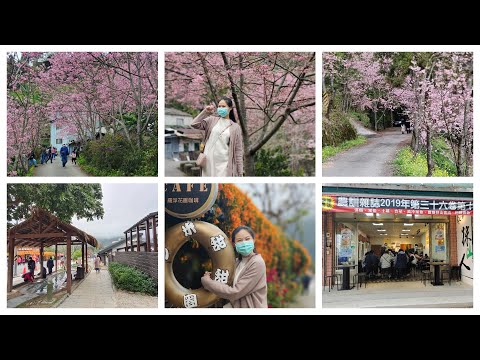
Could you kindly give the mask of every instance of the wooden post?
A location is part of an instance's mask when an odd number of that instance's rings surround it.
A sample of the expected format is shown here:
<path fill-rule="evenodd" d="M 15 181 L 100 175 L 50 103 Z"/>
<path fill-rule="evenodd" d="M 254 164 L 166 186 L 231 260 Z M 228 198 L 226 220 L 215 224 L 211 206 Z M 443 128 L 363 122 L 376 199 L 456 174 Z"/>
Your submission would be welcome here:
<path fill-rule="evenodd" d="M 8 267 L 8 271 L 7 288 L 7 292 L 11 292 L 13 288 L 13 266 L 14 258 L 15 240 L 14 236 L 11 236 L 9 240 L 9 246 Z"/>
<path fill-rule="evenodd" d="M 134 251 L 133 238 L 133 231 L 131 228 L 130 233 L 130 243 L 132 253 Z"/>
<path fill-rule="evenodd" d="M 127 253 L 128 249 L 128 236 L 126 231 L 125 233 L 125 243 L 126 245 L 125 250 Z"/>
<path fill-rule="evenodd" d="M 140 252 L 141 251 L 140 246 L 140 238 L 139 225 L 136 226 L 137 240 L 137 252 Z"/>
<path fill-rule="evenodd" d="M 85 252 L 83 240 L 81 244 L 81 250 L 82 262 L 82 266 L 85 270 Z"/>
<path fill-rule="evenodd" d="M 44 259 L 43 255 L 44 249 L 44 245 L 42 241 L 40 248 L 40 274 L 41 278 L 43 275 L 43 266 L 44 268 L 43 263 Z"/>
<path fill-rule="evenodd" d="M 89 243 L 85 242 L 85 273 L 88 273 L 88 244 Z"/>
<path fill-rule="evenodd" d="M 158 252 L 158 243 L 156 229 L 156 220 L 155 215 L 152 220 L 153 235 L 154 251 L 154 252 Z"/>
<path fill-rule="evenodd" d="M 145 232 L 146 240 L 146 252 L 150 252 L 151 250 L 150 234 L 149 229 L 149 224 L 150 222 L 148 218 L 147 217 L 146 224 L 146 228 Z"/>
<path fill-rule="evenodd" d="M 71 294 L 71 287 L 72 283 L 71 274 L 71 244 L 72 240 L 71 239 L 71 235 L 67 236 L 67 247 L 66 251 L 67 253 L 67 257 L 66 261 L 67 261 L 66 267 L 67 283 L 67 293 L 70 294 Z"/>
<path fill-rule="evenodd" d="M 58 255 L 58 244 L 55 244 L 55 272 L 58 272 L 58 259 L 57 261 Z"/>

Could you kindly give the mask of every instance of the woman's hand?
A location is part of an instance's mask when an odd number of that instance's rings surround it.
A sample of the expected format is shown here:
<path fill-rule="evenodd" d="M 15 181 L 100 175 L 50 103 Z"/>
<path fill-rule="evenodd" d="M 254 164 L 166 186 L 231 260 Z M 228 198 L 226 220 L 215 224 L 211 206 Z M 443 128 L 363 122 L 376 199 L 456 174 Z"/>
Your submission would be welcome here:
<path fill-rule="evenodd" d="M 207 105 L 204 110 L 208 113 L 213 114 L 215 110 L 215 106 L 213 105 Z"/>
<path fill-rule="evenodd" d="M 204 273 L 203 277 L 206 277 L 210 278 L 211 276 L 211 272 L 208 272 L 208 271 Z"/>

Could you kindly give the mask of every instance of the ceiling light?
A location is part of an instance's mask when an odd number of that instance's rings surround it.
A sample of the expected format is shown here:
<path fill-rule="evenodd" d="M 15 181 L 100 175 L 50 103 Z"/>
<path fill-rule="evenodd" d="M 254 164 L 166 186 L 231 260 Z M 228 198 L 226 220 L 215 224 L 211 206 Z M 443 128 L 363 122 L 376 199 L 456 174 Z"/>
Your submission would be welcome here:
<path fill-rule="evenodd" d="M 386 232 L 386 230 L 384 229 L 377 229 L 378 232 Z"/>
<path fill-rule="evenodd" d="M 383 226 L 383 223 L 371 223 L 375 226 Z"/>
<path fill-rule="evenodd" d="M 412 217 L 412 214 L 406 214 L 407 217 Z"/>
<path fill-rule="evenodd" d="M 372 213 L 363 213 L 368 217 L 372 217 L 375 215 Z"/>
<path fill-rule="evenodd" d="M 404 223 L 404 226 L 412 226 L 415 224 L 411 223 Z"/>
<path fill-rule="evenodd" d="M 402 232 L 409 232 L 412 230 L 408 229 L 402 229 Z"/>

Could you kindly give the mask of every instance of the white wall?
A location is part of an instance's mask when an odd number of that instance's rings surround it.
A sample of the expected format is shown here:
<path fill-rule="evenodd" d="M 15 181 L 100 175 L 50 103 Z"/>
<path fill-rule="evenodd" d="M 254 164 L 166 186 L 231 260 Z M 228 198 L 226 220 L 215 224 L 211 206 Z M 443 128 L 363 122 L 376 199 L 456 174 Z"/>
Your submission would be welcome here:
<path fill-rule="evenodd" d="M 178 125 L 177 124 L 177 119 L 182 119 L 183 121 L 183 127 L 188 127 L 191 125 L 193 118 L 190 116 L 173 115 L 165 114 L 165 125 L 168 126 L 180 126 Z"/>
<path fill-rule="evenodd" d="M 462 281 L 468 284 L 473 286 L 473 239 L 472 220 L 472 216 L 463 216 L 463 218 L 459 218 L 457 215 L 457 246 L 458 262 L 459 266 L 463 257 L 463 263 L 471 269 L 469 271 L 465 266 L 461 265 Z M 468 228 L 468 234 L 466 233 Z"/>

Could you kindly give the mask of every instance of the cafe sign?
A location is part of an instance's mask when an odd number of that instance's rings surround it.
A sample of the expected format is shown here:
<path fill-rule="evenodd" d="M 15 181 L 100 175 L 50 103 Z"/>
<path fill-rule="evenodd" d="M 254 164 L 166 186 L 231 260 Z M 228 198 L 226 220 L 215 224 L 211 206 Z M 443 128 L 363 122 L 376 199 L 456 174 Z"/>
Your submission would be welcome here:
<path fill-rule="evenodd" d="M 417 198 L 378 196 L 374 197 L 364 196 L 326 195 L 322 195 L 322 211 L 341 212 L 370 213 L 389 214 L 405 214 L 428 215 L 473 215 L 473 201 L 464 199 L 460 200 L 456 199 L 429 199 Z"/>
<path fill-rule="evenodd" d="M 165 212 L 172 216 L 182 219 L 189 219 L 198 218 L 210 209 L 214 204 L 217 198 L 218 190 L 218 184 L 205 184 L 165 184 Z"/>

